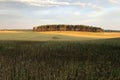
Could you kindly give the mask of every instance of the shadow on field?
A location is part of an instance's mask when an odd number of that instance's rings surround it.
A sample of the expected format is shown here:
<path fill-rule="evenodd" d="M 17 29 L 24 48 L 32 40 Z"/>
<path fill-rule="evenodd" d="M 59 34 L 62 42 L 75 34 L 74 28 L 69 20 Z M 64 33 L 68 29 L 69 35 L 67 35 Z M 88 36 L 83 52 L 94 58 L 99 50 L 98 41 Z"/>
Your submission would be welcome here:
<path fill-rule="evenodd" d="M 51 80 L 98 80 L 119 80 L 120 78 L 120 38 L 115 38 L 115 39 L 95 40 L 79 42 L 81 41 L 0 41 L 0 79 L 3 80 Z"/>

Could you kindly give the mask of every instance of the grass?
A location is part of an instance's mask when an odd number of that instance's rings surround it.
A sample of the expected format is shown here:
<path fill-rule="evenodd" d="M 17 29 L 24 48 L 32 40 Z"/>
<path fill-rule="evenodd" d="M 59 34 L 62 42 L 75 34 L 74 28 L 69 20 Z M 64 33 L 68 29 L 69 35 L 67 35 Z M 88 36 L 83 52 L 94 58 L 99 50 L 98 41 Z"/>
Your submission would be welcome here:
<path fill-rule="evenodd" d="M 115 39 L 95 40 L 85 41 L 79 42 L 81 41 L 0 41 L 0 79 L 3 80 L 120 80 L 120 38 L 115 38 Z"/>
<path fill-rule="evenodd" d="M 82 32 L 77 32 L 73 33 L 69 32 L 58 32 L 60 33 L 52 32 L 39 32 L 24 31 L 16 32 L 9 32 L 11 31 L 3 32 L 1 30 L 0 35 L 0 80 L 120 80 L 120 51 L 120 38 L 103 39 L 104 37 L 100 38 L 96 37 L 95 36 L 96 35 L 100 36 L 104 36 L 103 33 L 89 33 L 90 36 L 85 37 L 85 35 L 88 35 L 88 33 Z M 111 37 L 120 37 L 118 36 L 114 36 L 119 33 L 105 33 L 105 35 L 111 35 Z M 82 34 L 83 36 L 77 36 L 75 35 L 80 35 Z M 93 36 L 95 37 L 89 37 Z"/>

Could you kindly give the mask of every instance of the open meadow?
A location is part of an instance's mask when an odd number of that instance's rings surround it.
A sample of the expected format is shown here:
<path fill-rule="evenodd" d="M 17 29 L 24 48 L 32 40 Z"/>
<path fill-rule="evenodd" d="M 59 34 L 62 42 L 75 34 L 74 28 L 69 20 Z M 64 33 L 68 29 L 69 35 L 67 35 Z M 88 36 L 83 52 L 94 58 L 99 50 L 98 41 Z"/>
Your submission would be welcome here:
<path fill-rule="evenodd" d="M 22 31 L 0 31 L 0 80 L 120 80 L 120 33 L 116 32 L 117 33 L 108 33 L 104 32 L 100 33 L 80 32 L 42 32 Z"/>

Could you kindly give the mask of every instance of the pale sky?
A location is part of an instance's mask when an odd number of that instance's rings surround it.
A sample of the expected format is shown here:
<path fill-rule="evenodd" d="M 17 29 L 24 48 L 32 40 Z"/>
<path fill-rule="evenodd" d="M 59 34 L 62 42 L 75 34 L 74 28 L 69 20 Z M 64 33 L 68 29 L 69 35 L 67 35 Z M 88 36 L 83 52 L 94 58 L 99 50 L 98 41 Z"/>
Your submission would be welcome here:
<path fill-rule="evenodd" d="M 101 27 L 105 29 L 109 29 L 120 30 L 120 0 L 0 0 L 0 29 L 31 29 L 35 26 L 46 24 L 77 24 L 88 25 L 92 26 Z"/>

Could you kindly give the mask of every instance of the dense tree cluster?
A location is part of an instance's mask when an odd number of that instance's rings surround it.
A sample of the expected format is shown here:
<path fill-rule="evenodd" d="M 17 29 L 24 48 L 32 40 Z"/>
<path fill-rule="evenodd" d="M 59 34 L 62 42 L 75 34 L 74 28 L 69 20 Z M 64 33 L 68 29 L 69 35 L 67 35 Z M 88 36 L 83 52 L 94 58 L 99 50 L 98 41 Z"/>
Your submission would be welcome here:
<path fill-rule="evenodd" d="M 94 32 L 101 32 L 105 31 L 101 28 L 89 26 L 83 25 L 43 25 L 39 26 L 35 27 L 34 26 L 33 31 L 39 31 L 37 32 L 44 31 L 81 31 Z"/>
<path fill-rule="evenodd" d="M 106 32 L 120 32 L 120 30 L 103 30 Z"/>

